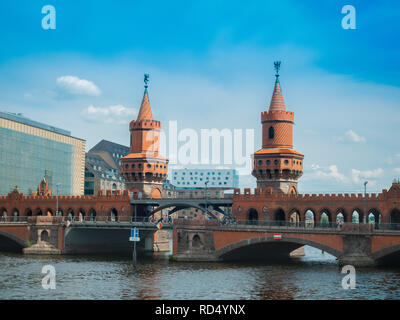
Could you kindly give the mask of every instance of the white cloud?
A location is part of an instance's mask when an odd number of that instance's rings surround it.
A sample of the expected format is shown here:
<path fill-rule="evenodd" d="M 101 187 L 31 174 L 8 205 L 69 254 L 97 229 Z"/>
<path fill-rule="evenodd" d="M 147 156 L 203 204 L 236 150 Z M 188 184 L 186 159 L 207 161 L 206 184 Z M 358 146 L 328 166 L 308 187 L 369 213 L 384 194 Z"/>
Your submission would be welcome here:
<path fill-rule="evenodd" d="M 311 178 L 316 180 L 320 179 L 329 180 L 334 180 L 338 182 L 347 182 L 348 180 L 343 174 L 339 172 L 337 165 L 331 165 L 327 168 L 322 168 L 318 165 L 316 164 L 312 164 L 311 167 L 313 171 L 314 169 L 314 173 L 310 174 L 313 176 Z"/>
<path fill-rule="evenodd" d="M 345 133 L 345 134 L 347 138 L 351 141 L 358 143 L 359 142 L 365 142 L 366 140 L 365 138 L 359 135 L 352 130 L 350 130 Z"/>
<path fill-rule="evenodd" d="M 353 169 L 351 170 L 352 174 L 352 179 L 354 183 L 359 183 L 362 181 L 360 180 L 369 179 L 373 179 L 378 178 L 383 176 L 384 170 L 381 168 L 377 168 L 379 169 L 362 171 L 355 169 Z"/>
<path fill-rule="evenodd" d="M 133 108 L 128 108 L 120 104 L 118 105 L 114 105 L 106 107 L 96 107 L 92 105 L 89 106 L 81 112 L 84 119 L 90 122 L 102 123 L 115 124 L 125 124 L 131 122 L 137 114 L 137 110 Z"/>
<path fill-rule="evenodd" d="M 336 138 L 336 140 L 341 142 L 345 141 L 358 143 L 362 142 L 366 142 L 366 141 L 365 137 L 361 136 L 354 131 L 352 130 L 348 130 L 345 134 L 345 136 Z"/>
<path fill-rule="evenodd" d="M 394 168 L 394 172 L 400 174 L 400 168 Z"/>
<path fill-rule="evenodd" d="M 339 171 L 336 165 L 332 165 L 330 166 L 329 167 L 329 172 L 318 171 L 318 175 L 323 178 L 332 178 L 338 181 L 345 182 L 347 181 L 347 179 L 343 174 L 339 173 Z"/>
<path fill-rule="evenodd" d="M 312 164 L 311 167 L 314 171 L 315 170 L 320 169 L 320 166 L 317 164 Z"/>
<path fill-rule="evenodd" d="M 64 94 L 75 95 L 99 96 L 101 93 L 100 89 L 92 82 L 84 79 L 81 79 L 75 76 L 62 76 L 57 78 L 56 82 L 58 87 Z"/>

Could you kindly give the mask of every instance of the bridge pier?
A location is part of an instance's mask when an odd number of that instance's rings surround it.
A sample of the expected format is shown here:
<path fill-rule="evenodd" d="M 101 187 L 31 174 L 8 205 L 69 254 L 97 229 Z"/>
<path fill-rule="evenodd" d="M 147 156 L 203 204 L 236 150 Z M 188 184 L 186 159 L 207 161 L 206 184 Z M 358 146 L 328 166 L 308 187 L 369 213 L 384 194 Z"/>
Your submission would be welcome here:
<path fill-rule="evenodd" d="M 355 267 L 373 267 L 378 265 L 378 264 L 373 258 L 368 255 L 360 253 L 354 253 L 352 254 L 346 255 L 338 258 L 340 267 L 341 266 L 347 265 L 351 265 Z"/>
<path fill-rule="evenodd" d="M 338 257 L 339 263 L 340 266 L 348 265 L 352 265 L 355 267 L 372 267 L 377 265 L 377 263 L 371 255 L 371 236 L 363 234 L 356 234 L 352 235 L 342 235 L 343 243 L 343 254 Z"/>
<path fill-rule="evenodd" d="M 145 243 L 144 250 L 148 252 L 152 252 L 153 251 L 154 241 L 154 235 L 152 234 L 145 237 Z"/>

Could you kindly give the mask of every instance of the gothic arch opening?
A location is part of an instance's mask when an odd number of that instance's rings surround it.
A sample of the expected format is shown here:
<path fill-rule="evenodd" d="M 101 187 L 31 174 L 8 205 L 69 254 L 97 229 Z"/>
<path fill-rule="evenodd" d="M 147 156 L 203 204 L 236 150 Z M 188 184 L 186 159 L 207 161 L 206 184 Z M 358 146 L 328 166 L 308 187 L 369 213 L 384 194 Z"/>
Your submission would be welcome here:
<path fill-rule="evenodd" d="M 296 209 L 294 210 L 292 210 L 292 212 L 289 217 L 289 221 L 291 226 L 299 226 L 300 224 L 300 214 L 298 210 Z"/>
<path fill-rule="evenodd" d="M 86 214 L 84 209 L 80 208 L 78 212 L 79 221 L 84 221 L 85 219 Z"/>
<path fill-rule="evenodd" d="M 336 222 L 343 222 L 345 221 L 344 214 L 341 212 L 339 212 L 336 217 Z"/>
<path fill-rule="evenodd" d="M 308 227 L 313 228 L 315 225 L 315 212 L 313 210 L 309 209 L 307 209 L 305 213 L 305 227 Z"/>
<path fill-rule="evenodd" d="M 275 210 L 274 216 L 275 224 L 278 226 L 282 226 L 286 225 L 285 211 L 284 213 L 283 209 L 279 208 L 280 209 Z"/>
<path fill-rule="evenodd" d="M 28 207 L 25 211 L 25 215 L 28 216 L 32 216 L 32 210 L 29 208 Z"/>
<path fill-rule="evenodd" d="M 372 224 L 373 224 L 375 229 L 379 229 L 379 227 L 381 223 L 382 216 L 380 212 L 376 209 L 374 208 L 369 210 L 368 209 L 367 219 L 367 223 Z"/>
<path fill-rule="evenodd" d="M 192 248 L 196 249 L 200 249 L 202 246 L 202 242 L 199 236 L 199 234 L 198 236 L 197 234 L 193 236 L 192 241 Z"/>
<path fill-rule="evenodd" d="M 259 215 L 257 210 L 253 208 L 251 208 L 250 210 L 249 208 L 247 215 L 247 219 L 249 224 L 258 224 Z"/>
<path fill-rule="evenodd" d="M 118 211 L 114 208 L 112 208 L 110 212 L 111 216 L 111 221 L 114 222 L 118 221 Z"/>
<path fill-rule="evenodd" d="M 95 221 L 96 219 L 96 212 L 94 208 L 91 208 L 89 211 L 89 216 L 91 221 Z"/>
<path fill-rule="evenodd" d="M 35 211 L 35 216 L 42 216 L 43 214 L 41 209 L 39 208 L 38 207 Z"/>
<path fill-rule="evenodd" d="M 346 211 L 342 208 L 339 208 L 336 212 L 336 222 L 337 222 L 341 221 L 342 223 L 347 222 L 348 222 L 347 219 L 347 215 Z"/>
<path fill-rule="evenodd" d="M 72 210 L 71 208 L 67 210 L 67 216 L 69 220 L 73 220 L 74 218 L 74 213 L 73 208 Z"/>
<path fill-rule="evenodd" d="M 18 221 L 19 214 L 19 210 L 15 208 L 12 210 L 13 216 L 13 221 L 16 222 Z"/>
<path fill-rule="evenodd" d="M 357 208 L 353 210 L 352 215 L 352 220 L 351 222 L 356 224 L 359 223 L 363 223 L 363 214 L 361 210 Z"/>
<path fill-rule="evenodd" d="M 400 210 L 396 208 L 394 208 L 390 213 L 390 219 L 391 229 L 400 230 Z"/>
<path fill-rule="evenodd" d="M 329 210 L 325 209 L 323 209 L 321 213 L 320 220 L 320 226 L 324 228 L 329 227 L 331 222 L 331 214 Z"/>
<path fill-rule="evenodd" d="M 48 242 L 49 240 L 49 232 L 48 234 L 47 230 L 43 230 L 40 234 L 40 241 L 44 241 Z"/>

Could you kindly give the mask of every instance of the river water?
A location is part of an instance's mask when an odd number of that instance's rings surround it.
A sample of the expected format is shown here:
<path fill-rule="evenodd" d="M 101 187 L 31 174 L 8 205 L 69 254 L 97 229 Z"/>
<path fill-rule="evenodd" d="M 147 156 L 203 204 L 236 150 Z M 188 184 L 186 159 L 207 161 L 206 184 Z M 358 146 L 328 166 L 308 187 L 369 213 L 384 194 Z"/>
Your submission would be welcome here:
<path fill-rule="evenodd" d="M 335 258 L 314 248 L 305 247 L 306 256 L 283 264 L 229 263 L 195 263 L 169 262 L 166 255 L 157 254 L 150 257 L 140 257 L 136 269 L 132 265 L 131 260 L 127 257 L 71 256 L 27 256 L 11 253 L 0 253 L 0 299 L 209 299 L 215 300 L 234 299 L 248 299 L 252 300 L 277 299 L 400 299 L 400 268 L 376 268 L 356 270 L 356 289 L 342 289 L 342 279 L 346 274 L 342 274 Z M 56 271 L 56 288 L 47 290 L 42 288 L 42 278 L 46 275 L 41 273 L 43 265 L 53 265 Z"/>

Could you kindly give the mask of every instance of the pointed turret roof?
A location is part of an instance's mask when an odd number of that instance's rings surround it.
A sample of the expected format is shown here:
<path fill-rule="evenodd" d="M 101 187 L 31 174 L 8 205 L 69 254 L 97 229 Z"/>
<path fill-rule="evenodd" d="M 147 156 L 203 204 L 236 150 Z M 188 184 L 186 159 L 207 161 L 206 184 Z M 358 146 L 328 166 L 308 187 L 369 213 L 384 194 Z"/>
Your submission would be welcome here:
<path fill-rule="evenodd" d="M 269 111 L 286 111 L 284 100 L 283 98 L 279 80 L 279 75 L 276 75 L 276 78 L 275 85 L 269 109 Z"/>
<path fill-rule="evenodd" d="M 143 98 L 139 112 L 137 119 L 137 121 L 142 120 L 153 120 L 153 117 L 151 108 L 148 95 L 147 86 L 146 86 Z"/>

